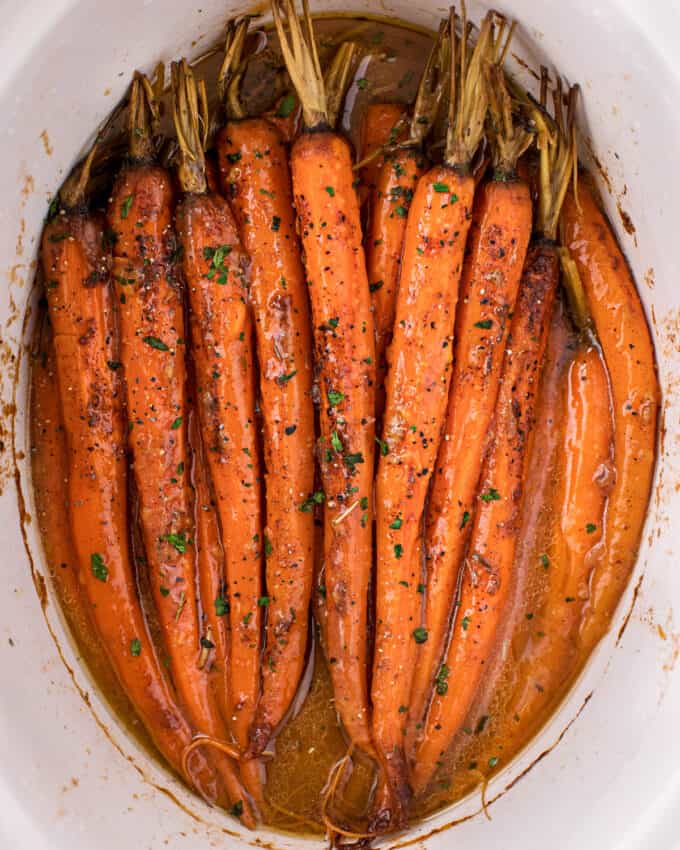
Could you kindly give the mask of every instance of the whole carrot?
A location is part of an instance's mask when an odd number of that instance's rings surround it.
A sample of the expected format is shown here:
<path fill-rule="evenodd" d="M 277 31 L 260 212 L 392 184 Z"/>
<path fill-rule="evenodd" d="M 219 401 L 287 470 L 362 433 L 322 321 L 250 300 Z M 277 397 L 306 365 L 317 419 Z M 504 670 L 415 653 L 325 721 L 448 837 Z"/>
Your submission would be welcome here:
<path fill-rule="evenodd" d="M 175 770 L 182 772 L 183 755 L 194 735 L 178 704 L 161 665 L 137 596 L 135 578 L 130 558 L 127 512 L 127 479 L 122 388 L 117 370 L 112 293 L 110 285 L 111 250 L 104 240 L 104 217 L 88 212 L 83 203 L 94 149 L 79 174 L 71 177 L 60 193 L 61 211 L 44 228 L 40 255 L 47 283 L 48 308 L 54 334 L 57 373 L 68 456 L 68 506 L 71 530 L 75 544 L 78 576 L 90 606 L 90 614 L 123 689 L 161 753 Z M 202 754 L 194 753 L 189 764 L 189 778 L 206 798 L 216 800 L 219 790 L 215 775 Z"/>
<path fill-rule="evenodd" d="M 109 227 L 115 234 L 112 269 L 118 301 L 118 319 L 123 386 L 129 423 L 128 438 L 139 503 L 139 515 L 150 585 L 174 684 L 196 731 L 223 740 L 227 735 L 206 674 L 199 662 L 202 643 L 209 641 L 200 624 L 195 563 L 192 497 L 188 481 L 189 467 L 186 433 L 188 407 L 186 385 L 184 308 L 173 226 L 174 198 L 171 175 L 154 161 L 157 108 L 151 84 L 139 73 L 132 82 L 129 113 L 129 161 L 114 182 L 107 213 Z M 244 796 L 234 767 L 223 757 L 214 759 L 227 788 L 232 805 Z"/>
<path fill-rule="evenodd" d="M 250 732 L 249 754 L 259 755 L 286 714 L 295 695 L 305 666 L 311 589 L 314 570 L 314 506 L 324 495 L 314 492 L 314 412 L 312 400 L 312 348 L 307 286 L 295 224 L 290 170 L 284 140 L 278 128 L 264 118 L 246 118 L 238 97 L 239 75 L 231 83 L 233 91 L 226 104 L 228 120 L 216 139 L 222 189 L 235 215 L 243 245 L 250 257 L 250 290 L 254 311 L 265 449 L 266 535 L 271 548 L 266 561 L 266 631 L 262 694 Z"/>
<path fill-rule="evenodd" d="M 242 753 L 248 748 L 248 733 L 259 697 L 261 668 L 262 556 L 269 553 L 270 544 L 263 532 L 261 508 L 261 477 L 255 418 L 255 372 L 252 320 L 245 273 L 246 259 L 230 207 L 222 197 L 206 191 L 201 127 L 207 127 L 207 102 L 203 87 L 197 87 L 190 66 L 184 61 L 173 66 L 174 119 L 180 145 L 179 182 L 184 193 L 176 212 L 177 230 L 181 246 L 190 311 L 191 336 L 190 347 L 195 366 L 197 403 L 201 433 L 215 495 L 226 559 L 227 598 L 231 635 L 227 690 L 229 705 L 228 724 Z M 241 762 L 241 775 L 256 803 L 262 803 L 261 779 L 258 761 Z"/>
<path fill-rule="evenodd" d="M 565 246 L 569 249 L 582 282 L 586 301 L 609 374 L 614 416 L 614 456 L 615 480 L 609 496 L 601 546 L 593 565 L 588 608 L 581 632 L 582 644 L 586 650 L 596 643 L 611 620 L 636 558 L 653 476 L 660 395 L 652 342 L 644 311 L 627 263 L 588 183 L 581 180 L 577 201 L 571 194 L 567 196 L 563 216 Z"/>
<path fill-rule="evenodd" d="M 484 20 L 476 47 L 468 58 L 465 42 L 457 49 L 456 16 L 452 9 L 446 46 L 450 45 L 452 76 L 450 129 L 444 162 L 425 173 L 417 183 L 406 226 L 393 337 L 388 354 L 385 412 L 380 457 L 376 480 L 376 633 L 372 685 L 373 731 L 381 762 L 393 790 L 396 808 L 392 813 L 375 812 L 373 821 L 394 826 L 404 821 L 411 794 L 404 744 L 417 648 L 428 637 L 421 624 L 421 527 L 426 497 L 444 424 L 452 364 L 454 318 L 475 187 L 469 165 L 482 137 L 487 101 L 481 70 L 491 39 L 492 22 L 490 15 Z"/>
<path fill-rule="evenodd" d="M 517 537 L 522 512 L 523 488 L 530 438 L 534 423 L 538 385 L 549 329 L 554 296 L 559 280 L 559 260 L 555 239 L 559 212 L 571 173 L 575 152 L 573 132 L 561 130 L 562 88 L 556 93 L 556 112 L 561 123 L 555 127 L 542 112 L 535 110 L 535 119 L 540 129 L 543 181 L 538 220 L 539 237 L 529 249 L 513 315 L 494 415 L 493 438 L 484 460 L 478 490 L 478 499 L 470 540 L 460 578 L 460 594 L 448 649 L 436 678 L 436 689 L 416 752 L 412 774 L 414 789 L 421 794 L 466 718 L 477 692 L 484 672 L 493 664 L 498 647 L 498 638 L 507 616 Z M 573 89 L 567 126 L 572 127 L 575 93 Z"/>
<path fill-rule="evenodd" d="M 272 8 L 286 64 L 302 104 L 304 129 L 293 145 L 291 159 L 294 200 L 298 216 L 311 303 L 320 392 L 320 459 L 325 502 L 324 537 L 327 651 L 337 711 L 352 744 L 361 751 L 372 753 L 368 698 L 367 663 L 368 594 L 372 560 L 372 482 L 374 439 L 374 343 L 369 291 L 362 245 L 358 202 L 353 183 L 352 161 L 348 143 L 331 129 L 342 99 L 354 46 L 346 42 L 336 57 L 335 71 L 324 86 L 306 1 L 304 32 L 290 0 L 285 0 L 283 13 L 275 1 Z M 282 16 L 287 19 L 291 40 L 285 33 Z"/>
<path fill-rule="evenodd" d="M 410 738 L 414 736 L 416 725 L 421 724 L 435 685 L 453 614 L 459 568 L 472 525 L 481 466 L 494 410 L 508 332 L 532 228 L 532 205 L 528 185 L 517 177 L 515 164 L 532 137 L 514 126 L 511 102 L 505 87 L 502 69 L 496 64 L 488 81 L 492 119 L 493 177 L 483 182 L 476 191 L 471 227 L 463 270 L 455 329 L 454 366 L 443 439 L 438 451 L 426 521 L 425 542 L 426 569 L 424 626 L 428 638 L 419 648 L 410 703 Z"/>
<path fill-rule="evenodd" d="M 382 164 L 374 173 L 375 186 L 371 196 L 365 245 L 367 269 L 374 319 L 378 391 L 381 396 L 386 372 L 386 353 L 393 331 L 403 247 L 409 209 L 418 183 L 426 168 L 423 144 L 438 111 L 448 70 L 446 56 L 448 47 L 447 24 L 443 22 L 422 76 L 406 140 L 400 143 L 395 151 L 382 157 Z M 379 397 L 377 415 L 381 415 L 384 397 Z"/>

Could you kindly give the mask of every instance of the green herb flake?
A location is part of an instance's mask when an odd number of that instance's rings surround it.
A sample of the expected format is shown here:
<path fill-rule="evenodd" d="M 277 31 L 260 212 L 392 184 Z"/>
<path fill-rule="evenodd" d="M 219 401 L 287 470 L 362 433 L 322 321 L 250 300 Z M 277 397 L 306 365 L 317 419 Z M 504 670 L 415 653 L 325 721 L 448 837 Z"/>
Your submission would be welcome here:
<path fill-rule="evenodd" d="M 281 375 L 276 378 L 276 381 L 279 386 L 282 386 L 289 382 L 297 373 L 297 368 L 291 372 L 287 374 Z"/>
<path fill-rule="evenodd" d="M 278 108 L 276 112 L 276 116 L 282 118 L 286 118 L 290 116 L 296 107 L 296 97 L 292 94 L 287 94 L 282 99 L 279 104 Z"/>
<path fill-rule="evenodd" d="M 216 616 L 220 617 L 228 614 L 230 610 L 230 606 L 228 601 L 224 596 L 219 596 L 214 599 L 215 610 Z"/>
<path fill-rule="evenodd" d="M 435 679 L 435 687 L 438 695 L 443 696 L 448 692 L 448 679 L 450 671 L 448 665 L 443 664 L 439 670 Z"/>
<path fill-rule="evenodd" d="M 499 758 L 495 756 L 494 756 L 489 759 L 488 764 L 490 768 L 494 768 L 499 762 Z"/>
<path fill-rule="evenodd" d="M 465 615 L 462 619 L 461 624 L 463 631 L 467 631 L 470 624 L 470 616 Z"/>
<path fill-rule="evenodd" d="M 331 198 L 335 196 L 335 191 L 334 187 L 330 186 L 325 186 L 325 190 Z"/>
<path fill-rule="evenodd" d="M 167 542 L 180 553 L 185 553 L 187 549 L 188 541 L 184 532 L 178 533 L 171 533 L 163 535 L 159 538 L 162 541 Z"/>
<path fill-rule="evenodd" d="M 257 601 L 257 605 L 260 607 L 265 607 L 269 606 L 270 602 L 270 597 L 268 596 L 260 596 Z"/>
<path fill-rule="evenodd" d="M 386 457 L 389 453 L 389 448 L 387 442 L 382 440 L 377 437 L 374 438 L 376 442 L 380 448 L 380 452 L 381 456 Z"/>
<path fill-rule="evenodd" d="M 171 430 L 175 430 L 179 429 L 181 425 L 183 420 L 181 416 L 175 419 L 171 425 Z"/>
<path fill-rule="evenodd" d="M 394 547 L 394 554 L 396 559 L 400 559 L 402 556 L 403 552 L 403 548 L 402 544 L 395 544 Z"/>
<path fill-rule="evenodd" d="M 544 553 L 540 555 L 539 559 L 544 569 L 548 569 L 550 564 L 550 562 L 549 558 L 547 554 Z"/>
<path fill-rule="evenodd" d="M 500 501 L 501 497 L 497 490 L 494 488 L 489 488 L 489 490 L 481 495 L 480 498 L 483 502 Z"/>
<path fill-rule="evenodd" d="M 369 284 L 369 293 L 373 293 L 379 290 L 384 285 L 384 281 L 383 280 L 379 280 L 377 281 Z"/>
<path fill-rule="evenodd" d="M 402 520 L 401 516 L 397 516 L 393 522 L 389 525 L 389 528 L 392 529 L 398 530 L 402 527 L 403 523 L 403 518 Z"/>
<path fill-rule="evenodd" d="M 145 336 L 142 341 L 146 344 L 153 348 L 157 350 L 166 352 L 170 350 L 168 346 L 164 342 L 158 338 L 154 336 Z"/>
<path fill-rule="evenodd" d="M 597 529 L 596 525 L 592 523 L 588 523 L 585 528 L 587 533 L 590 534 L 594 533 Z"/>
<path fill-rule="evenodd" d="M 329 390 L 327 393 L 327 398 L 329 403 L 331 407 L 337 406 L 340 402 L 344 400 L 345 396 L 342 392 L 334 390 Z"/>
<path fill-rule="evenodd" d="M 271 226 L 271 230 L 274 232 L 278 232 L 280 228 L 281 220 L 282 219 L 278 216 L 273 216 L 272 219 Z"/>
<path fill-rule="evenodd" d="M 133 638 L 130 644 L 130 652 L 133 657 L 138 657 L 141 653 L 142 646 L 141 641 L 137 638 Z"/>
<path fill-rule="evenodd" d="M 356 82 L 357 87 L 361 90 L 364 90 L 368 88 L 369 82 L 366 78 L 359 78 Z"/>
<path fill-rule="evenodd" d="M 468 511 L 464 511 L 463 513 L 461 522 L 459 527 L 461 531 L 462 530 L 463 530 L 468 523 L 470 519 L 470 514 Z"/>
<path fill-rule="evenodd" d="M 428 638 L 428 634 L 427 630 L 423 627 L 419 627 L 413 630 L 412 635 L 414 639 L 417 644 L 422 644 L 426 642 Z"/>
<path fill-rule="evenodd" d="M 436 193 L 449 193 L 450 189 L 448 184 L 440 182 L 433 183 L 433 188 Z"/>
<path fill-rule="evenodd" d="M 235 817 L 240 817 L 243 813 L 243 802 L 240 800 L 233 804 L 229 810 L 229 814 Z"/>
<path fill-rule="evenodd" d="M 265 534 L 264 539 L 264 552 L 266 557 L 270 557 L 273 552 L 273 546 L 269 538 Z"/>
<path fill-rule="evenodd" d="M 486 330 L 491 329 L 493 324 L 492 320 L 488 319 L 486 320 L 482 320 L 475 323 L 474 324 L 475 327 Z"/>
<path fill-rule="evenodd" d="M 424 594 L 426 589 L 425 585 L 423 583 L 419 583 L 417 586 L 417 593 L 422 594 Z"/>
<path fill-rule="evenodd" d="M 103 557 L 98 553 L 93 553 L 91 556 L 91 570 L 94 577 L 100 581 L 105 582 L 107 581 L 109 572 L 107 567 L 104 562 Z"/>
<path fill-rule="evenodd" d="M 333 431 L 331 435 L 331 444 L 333 449 L 338 453 L 342 452 L 343 448 L 342 443 L 338 434 L 337 431 Z"/>
<path fill-rule="evenodd" d="M 123 201 L 120 206 L 120 218 L 124 220 L 128 217 L 130 211 L 135 197 L 131 194 L 126 197 Z"/>

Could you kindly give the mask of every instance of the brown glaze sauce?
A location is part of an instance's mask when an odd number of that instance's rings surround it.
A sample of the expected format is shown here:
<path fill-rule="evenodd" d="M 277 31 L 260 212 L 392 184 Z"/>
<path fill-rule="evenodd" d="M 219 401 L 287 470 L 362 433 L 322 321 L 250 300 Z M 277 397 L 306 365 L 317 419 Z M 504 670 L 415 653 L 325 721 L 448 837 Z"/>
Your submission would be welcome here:
<path fill-rule="evenodd" d="M 567 368 L 580 343 L 561 300 L 555 306 L 548 352 L 542 378 L 541 402 L 533 440 L 523 524 L 517 552 L 513 610 L 502 639 L 501 662 L 488 673 L 483 692 L 426 794 L 413 805 L 413 820 L 425 817 L 467 795 L 503 767 L 529 742 L 560 704 L 586 661 L 584 653 L 571 652 L 561 668 L 551 672 L 552 687 L 544 690 L 535 678 L 535 666 L 541 651 L 541 635 L 535 629 L 552 582 L 560 581 L 559 532 L 559 465 L 556 461 L 563 443 Z M 31 451 L 37 515 L 48 573 L 69 629 L 92 678 L 131 733 L 153 754 L 153 747 L 116 680 L 85 607 L 79 586 L 65 500 L 66 454 L 59 404 L 50 329 L 43 304 L 32 349 L 31 392 Z M 291 714 L 274 742 L 275 757 L 267 763 L 267 825 L 297 833 L 321 833 L 320 800 L 332 767 L 347 754 L 347 744 L 335 713 L 329 675 L 317 640 Z M 341 124 L 355 142 L 362 110 L 372 99 L 412 103 L 430 42 L 428 34 L 378 20 L 330 18 L 317 22 L 322 54 L 332 50 L 340 34 L 353 37 L 372 52 L 361 62 L 349 94 Z M 370 765 L 356 763 L 334 807 L 351 821 L 364 824 L 374 775 Z M 276 67 L 268 48 L 252 64 L 246 79 L 252 112 L 268 106 Z M 102 146 L 105 153 L 93 186 L 104 200 L 124 150 L 122 127 L 114 120 Z M 212 92 L 220 53 L 208 56 L 197 65 Z M 153 627 L 155 619 L 142 568 L 138 578 L 141 599 Z M 134 528 L 132 542 L 138 565 L 143 562 L 139 530 Z M 603 635 L 610 623 L 602 621 L 597 630 Z"/>

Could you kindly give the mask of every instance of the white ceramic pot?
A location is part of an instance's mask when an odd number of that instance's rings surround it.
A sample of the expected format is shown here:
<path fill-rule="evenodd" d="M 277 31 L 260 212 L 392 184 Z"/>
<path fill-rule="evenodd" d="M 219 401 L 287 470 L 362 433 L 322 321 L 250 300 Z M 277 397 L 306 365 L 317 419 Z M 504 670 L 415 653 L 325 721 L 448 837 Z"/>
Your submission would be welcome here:
<path fill-rule="evenodd" d="M 5 279 L 0 291 L 1 493 L 2 589 L 0 596 L 0 850 L 79 850 L 240 848 L 256 842 L 228 817 L 201 804 L 131 742 L 87 680 L 49 590 L 43 612 L 36 590 L 43 568 L 35 521 L 27 521 L 22 539 L 17 482 L 30 518 L 33 511 L 27 441 L 27 321 L 38 240 L 47 202 L 98 123 L 123 94 L 132 68 L 151 69 L 156 60 L 195 54 L 218 35 L 228 15 L 248 9 L 213 0 L 24 0 L 21 4 L 0 1 L 0 263 Z M 680 573 L 673 558 L 680 517 L 678 431 L 680 371 L 680 271 L 675 253 L 680 217 L 677 159 L 680 148 L 680 10 L 668 0 L 543 0 L 504 0 L 502 11 L 518 16 L 522 23 L 516 48 L 530 59 L 550 58 L 570 80 L 583 83 L 585 110 L 582 122 L 611 181 L 612 193 L 605 192 L 610 214 L 633 267 L 652 322 L 664 393 L 664 439 L 639 563 L 608 637 L 601 643 L 569 699 L 531 746 L 490 783 L 491 822 L 483 818 L 478 793 L 398 839 L 431 850 L 460 846 L 470 850 L 659 850 L 679 846 L 680 816 L 680 681 L 674 669 L 680 643 L 672 607 L 680 605 Z M 430 0 L 353 0 L 352 8 L 433 25 L 446 9 Z M 320 844 L 261 832 L 266 847 L 295 848 Z M 634 238 L 622 228 L 617 203 L 631 215 L 636 231 Z M 624 636 L 616 638 L 633 600 L 635 586 L 640 589 Z M 345 2 L 318 0 L 316 9 L 347 9 Z M 470 2 L 470 15 L 478 20 L 485 9 Z M 469 819 L 447 831 L 439 828 L 459 817 Z M 516 779 L 546 751 L 546 755 L 517 783 Z"/>

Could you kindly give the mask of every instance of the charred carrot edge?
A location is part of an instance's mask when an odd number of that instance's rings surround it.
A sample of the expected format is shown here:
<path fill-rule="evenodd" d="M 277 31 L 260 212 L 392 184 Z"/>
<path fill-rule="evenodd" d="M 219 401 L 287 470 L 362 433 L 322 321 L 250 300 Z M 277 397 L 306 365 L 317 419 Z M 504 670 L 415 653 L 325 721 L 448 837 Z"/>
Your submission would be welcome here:
<path fill-rule="evenodd" d="M 277 127 L 264 118 L 245 118 L 238 102 L 238 87 L 227 108 L 228 122 L 219 133 L 217 143 L 222 190 L 236 218 L 242 243 L 250 258 L 250 291 L 254 313 L 263 415 L 266 507 L 266 536 L 270 545 L 265 572 L 266 640 L 264 656 L 262 693 L 250 731 L 249 755 L 260 755 L 289 709 L 305 667 L 314 560 L 314 507 L 323 500 L 323 492 L 314 492 L 314 412 L 312 400 L 312 347 L 306 278 L 296 231 L 290 170 L 284 140 Z M 238 77 L 231 85 L 239 87 Z"/>
<path fill-rule="evenodd" d="M 578 270 L 589 310 L 609 375 L 614 416 L 614 464 L 616 475 L 608 500 L 601 547 L 593 565 L 589 598 L 580 638 L 585 649 L 589 649 L 599 640 L 612 617 L 635 562 L 651 488 L 654 466 L 660 393 L 650 331 L 630 270 L 606 218 L 599 207 L 589 184 L 581 180 L 577 200 L 571 193 L 567 196 L 563 213 L 564 239 Z"/>
<path fill-rule="evenodd" d="M 453 612 L 460 564 L 470 532 L 475 511 L 477 488 L 497 395 L 510 322 L 532 230 L 532 205 L 528 185 L 517 177 L 515 166 L 518 158 L 530 142 L 532 136 L 514 126 L 511 103 L 499 65 L 489 70 L 488 88 L 492 115 L 493 177 L 482 183 L 476 191 L 471 227 L 460 285 L 460 303 L 455 322 L 454 366 L 443 438 L 437 456 L 426 520 L 425 543 L 426 567 L 424 625 L 428 639 L 419 648 L 410 702 L 408 747 L 410 751 L 435 687 L 443 688 L 438 675 Z"/>
<path fill-rule="evenodd" d="M 492 19 L 488 15 L 482 25 L 478 42 L 468 61 L 463 43 L 457 49 L 456 14 L 451 10 L 446 62 L 451 64 L 452 105 L 449 120 L 457 132 L 450 133 L 444 163 L 432 168 L 419 179 L 408 215 L 396 308 L 394 334 L 388 354 L 386 401 L 380 459 L 376 479 L 376 547 L 377 551 L 376 632 L 372 688 L 374 740 L 395 798 L 394 812 L 374 812 L 374 820 L 396 826 L 404 823 L 411 795 L 404 744 L 417 648 L 428 636 L 421 624 L 422 587 L 421 560 L 422 547 L 421 528 L 429 482 L 432 475 L 445 418 L 452 367 L 453 333 L 459 285 L 476 184 L 468 168 L 482 136 L 487 100 L 482 71 L 492 32 Z"/>
<path fill-rule="evenodd" d="M 385 356 L 393 331 L 401 262 L 409 208 L 418 182 L 426 169 L 426 161 L 423 151 L 424 141 L 436 117 L 444 90 L 448 63 L 448 38 L 446 21 L 441 23 L 438 37 L 432 48 L 421 79 L 411 120 L 406 127 L 406 139 L 400 142 L 395 150 L 381 158 L 382 166 L 374 171 L 375 184 L 371 195 L 365 244 L 367 268 L 375 326 L 377 381 L 378 394 L 376 415 L 379 421 L 384 404 Z"/>
<path fill-rule="evenodd" d="M 69 517 L 78 560 L 78 576 L 91 608 L 90 613 L 119 681 L 160 752 L 175 770 L 181 773 L 183 752 L 192 740 L 192 730 L 177 703 L 152 642 L 137 595 L 130 555 L 127 516 L 127 483 L 122 390 L 117 370 L 110 268 L 110 249 L 105 243 L 103 218 L 84 209 L 84 196 L 94 149 L 79 174 L 70 179 L 61 192 L 62 211 L 44 227 L 41 258 L 47 284 L 48 307 L 54 333 L 58 380 L 67 447 L 69 472 L 68 489 Z M 219 789 L 216 777 L 202 753 L 194 755 L 189 779 L 207 799 L 217 800 Z"/>
<path fill-rule="evenodd" d="M 226 574 L 231 635 L 227 691 L 229 708 L 228 725 L 242 754 L 248 747 L 248 730 L 252 722 L 260 692 L 262 600 L 262 560 L 270 545 L 263 532 L 261 505 L 261 477 L 255 415 L 256 376 L 251 309 L 248 302 L 245 256 L 230 207 L 221 196 L 206 192 L 201 128 L 207 127 L 207 101 L 185 60 L 173 65 L 174 118 L 181 151 L 178 173 L 184 194 L 176 210 L 176 226 L 181 247 L 190 312 L 190 350 L 195 366 L 199 423 L 214 492 L 226 559 Z M 262 780 L 259 761 L 241 762 L 241 777 L 257 805 L 262 805 Z"/>
<path fill-rule="evenodd" d="M 275 1 L 272 9 L 288 71 L 301 101 L 305 128 L 292 147 L 291 159 L 294 197 L 303 248 L 311 303 L 321 398 L 319 447 L 325 498 L 324 568 L 327 614 L 327 650 L 337 710 L 351 743 L 361 751 L 372 754 L 367 683 L 367 650 L 368 594 L 372 557 L 372 479 L 374 443 L 374 356 L 373 325 L 361 235 L 358 200 L 354 189 L 351 155 L 347 142 L 329 128 L 340 98 L 327 96 L 333 91 L 342 93 L 354 46 L 346 42 L 337 58 L 338 71 L 327 90 L 321 71 L 306 2 L 304 26 L 298 20 L 291 0 L 286 0 L 282 11 Z M 284 29 L 284 17 L 290 29 L 290 39 Z"/>
<path fill-rule="evenodd" d="M 484 461 L 478 492 L 478 502 L 461 576 L 460 596 L 447 653 L 437 675 L 437 686 L 417 749 L 412 775 L 416 793 L 424 791 L 443 755 L 464 723 L 485 671 L 494 663 L 503 626 L 507 617 L 517 536 L 522 511 L 523 489 L 530 437 L 533 428 L 539 378 L 548 335 L 553 302 L 559 279 L 559 258 L 555 240 L 560 209 L 572 172 L 575 156 L 573 117 L 577 88 L 571 90 L 567 120 L 562 115 L 562 90 L 559 82 L 555 98 L 556 123 L 551 121 L 543 111 L 534 108 L 534 119 L 539 129 L 543 182 L 538 215 L 538 234 L 542 234 L 529 248 L 511 326 L 494 415 L 494 435 Z M 455 680 L 455 688 L 448 687 L 448 679 Z"/>
<path fill-rule="evenodd" d="M 360 182 L 359 195 L 361 206 L 367 202 L 371 203 L 377 189 L 378 177 L 386 159 L 381 153 L 387 146 L 402 140 L 403 132 L 406 128 L 406 108 L 403 104 L 388 102 L 376 102 L 368 105 L 361 119 L 360 138 L 358 147 L 359 173 Z"/>

